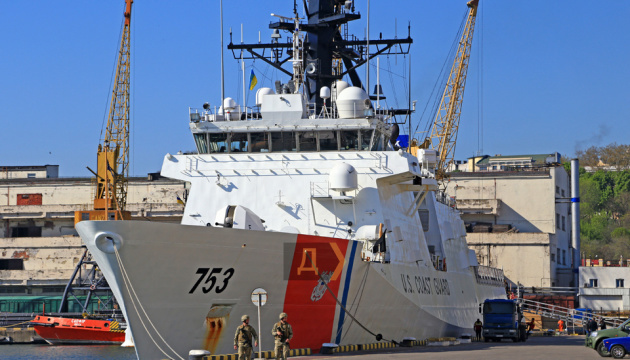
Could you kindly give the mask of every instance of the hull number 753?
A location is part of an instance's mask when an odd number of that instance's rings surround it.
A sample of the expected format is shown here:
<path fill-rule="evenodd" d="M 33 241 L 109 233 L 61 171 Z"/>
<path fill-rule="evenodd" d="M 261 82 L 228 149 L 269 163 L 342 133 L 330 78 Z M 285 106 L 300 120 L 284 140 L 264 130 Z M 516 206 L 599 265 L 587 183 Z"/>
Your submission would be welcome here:
<path fill-rule="evenodd" d="M 216 293 L 221 293 L 227 288 L 229 280 L 233 276 L 234 272 L 234 268 L 229 268 L 222 272 L 223 268 L 198 268 L 196 274 L 200 274 L 199 278 L 189 292 L 190 294 L 194 293 L 205 278 L 205 280 L 201 288 L 202 292 L 205 294 L 209 293 L 214 288 Z M 215 287 L 217 280 L 222 281 L 221 285 Z"/>

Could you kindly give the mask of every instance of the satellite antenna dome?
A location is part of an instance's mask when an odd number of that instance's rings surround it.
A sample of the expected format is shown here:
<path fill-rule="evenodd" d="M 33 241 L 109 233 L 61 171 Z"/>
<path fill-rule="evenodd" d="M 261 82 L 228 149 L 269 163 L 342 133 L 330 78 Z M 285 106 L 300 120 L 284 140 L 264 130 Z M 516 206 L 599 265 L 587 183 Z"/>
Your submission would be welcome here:
<path fill-rule="evenodd" d="M 210 106 L 208 102 L 205 102 L 203 105 L 203 109 L 206 110 L 207 110 L 211 107 Z"/>
<path fill-rule="evenodd" d="M 329 87 L 325 86 L 320 89 L 320 97 L 323 99 L 327 99 L 331 97 L 331 92 Z"/>
<path fill-rule="evenodd" d="M 357 173 L 356 169 L 352 165 L 345 163 L 341 163 L 334 166 L 331 170 L 329 177 L 330 188 L 334 190 L 342 192 L 350 190 L 358 189 Z"/>
<path fill-rule="evenodd" d="M 223 108 L 228 111 L 234 110 L 236 107 L 237 106 L 235 101 L 230 97 L 228 97 L 224 99 L 223 104 Z"/>

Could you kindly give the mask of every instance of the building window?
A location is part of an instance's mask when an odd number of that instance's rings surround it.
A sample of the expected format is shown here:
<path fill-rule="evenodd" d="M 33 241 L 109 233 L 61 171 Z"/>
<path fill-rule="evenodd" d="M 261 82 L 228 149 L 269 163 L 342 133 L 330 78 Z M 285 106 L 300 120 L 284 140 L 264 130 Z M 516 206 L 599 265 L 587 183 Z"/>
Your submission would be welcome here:
<path fill-rule="evenodd" d="M 23 261 L 23 259 L 0 259 L 0 270 L 24 270 Z"/>
<path fill-rule="evenodd" d="M 563 265 L 566 265 L 566 250 L 562 250 L 562 261 Z"/>
<path fill-rule="evenodd" d="M 616 288 L 623 288 L 624 286 L 624 279 L 616 279 Z"/>
<path fill-rule="evenodd" d="M 550 254 L 551 260 L 553 262 L 555 262 L 555 254 L 553 253 Z"/>
<path fill-rule="evenodd" d="M 561 196 L 564 197 L 565 197 L 565 191 L 563 188 L 561 191 Z"/>
<path fill-rule="evenodd" d="M 565 231 L 566 231 L 565 228 L 566 219 L 565 216 L 562 216 L 562 230 Z"/>
<path fill-rule="evenodd" d="M 42 235 L 42 227 L 33 226 L 29 227 L 25 226 L 19 227 L 20 226 L 11 228 L 11 237 L 41 237 Z"/>
<path fill-rule="evenodd" d="M 559 186 L 556 186 L 556 194 L 559 194 Z"/>
<path fill-rule="evenodd" d="M 589 287 L 595 288 L 598 287 L 598 279 L 590 279 L 589 282 Z"/>
<path fill-rule="evenodd" d="M 556 228 L 559 229 L 560 229 L 560 214 L 558 213 L 556 213 Z"/>
<path fill-rule="evenodd" d="M 36 178 L 36 174 L 34 173 L 27 173 L 27 178 Z"/>
<path fill-rule="evenodd" d="M 558 247 L 556 250 L 557 250 L 557 260 L 559 266 L 561 263 L 561 251 Z"/>

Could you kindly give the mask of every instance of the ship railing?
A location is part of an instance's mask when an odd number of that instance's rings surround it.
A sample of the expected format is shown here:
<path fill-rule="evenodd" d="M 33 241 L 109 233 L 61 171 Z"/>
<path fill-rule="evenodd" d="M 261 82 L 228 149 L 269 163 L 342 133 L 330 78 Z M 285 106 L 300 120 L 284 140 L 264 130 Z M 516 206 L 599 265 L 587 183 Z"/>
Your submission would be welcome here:
<path fill-rule="evenodd" d="M 521 306 L 524 311 L 545 317 L 564 321 L 566 325 L 565 327 L 567 330 L 571 328 L 575 334 L 577 327 L 579 333 L 583 328 L 587 320 L 594 319 L 599 322 L 599 319 L 603 319 L 609 327 L 617 327 L 627 319 L 611 316 L 604 316 L 600 314 L 593 314 L 591 309 L 586 310 L 574 309 L 527 299 L 518 299 Z"/>
<path fill-rule="evenodd" d="M 258 108 L 236 106 L 233 110 L 228 110 L 224 111 L 216 106 L 205 109 L 201 109 L 189 107 L 189 114 L 190 122 L 196 123 L 201 122 L 235 121 L 244 120 L 260 120 L 261 118 L 260 112 Z"/>
<path fill-rule="evenodd" d="M 504 275 L 503 270 L 491 267 L 480 265 L 473 267 L 475 274 L 477 283 L 481 284 L 502 286 L 504 283 Z"/>

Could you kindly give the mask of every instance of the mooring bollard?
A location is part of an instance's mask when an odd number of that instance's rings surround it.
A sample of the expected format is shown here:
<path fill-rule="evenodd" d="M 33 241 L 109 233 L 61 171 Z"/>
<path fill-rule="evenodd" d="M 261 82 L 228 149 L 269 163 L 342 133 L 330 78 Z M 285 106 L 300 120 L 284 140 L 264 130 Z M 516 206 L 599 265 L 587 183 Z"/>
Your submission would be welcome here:
<path fill-rule="evenodd" d="M 201 360 L 206 356 L 212 355 L 210 354 L 212 353 L 206 350 L 191 350 L 189 353 L 189 355 L 188 360 Z"/>

